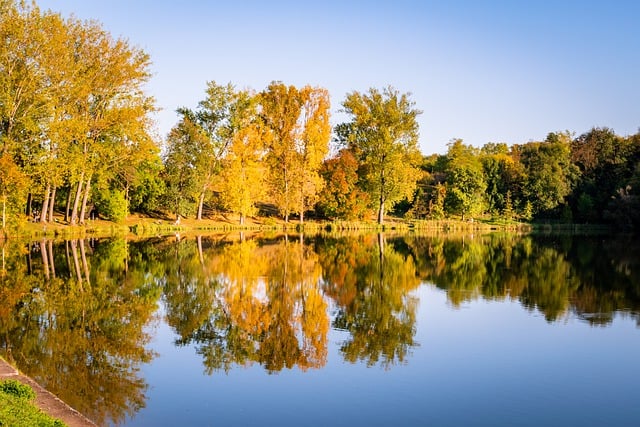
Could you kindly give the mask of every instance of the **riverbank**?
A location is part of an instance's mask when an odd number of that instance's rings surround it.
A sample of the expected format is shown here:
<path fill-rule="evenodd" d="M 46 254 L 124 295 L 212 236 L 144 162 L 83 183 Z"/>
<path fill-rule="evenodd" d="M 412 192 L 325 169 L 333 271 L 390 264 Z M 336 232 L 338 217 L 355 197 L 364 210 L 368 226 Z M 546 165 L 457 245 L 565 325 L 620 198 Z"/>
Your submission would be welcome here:
<path fill-rule="evenodd" d="M 135 214 L 128 216 L 122 224 L 100 219 L 89 220 L 83 225 L 71 225 L 64 222 L 62 216 L 56 216 L 54 222 L 44 223 L 25 222 L 18 227 L 9 228 L 5 231 L 4 238 L 26 238 L 30 239 L 51 238 L 72 239 L 76 238 L 125 236 L 138 237 L 164 235 L 170 235 L 178 233 L 200 233 L 257 232 L 261 233 L 300 232 L 310 233 L 327 232 L 375 232 L 386 231 L 428 233 L 476 233 L 505 232 L 525 234 L 539 232 L 560 232 L 583 233 L 610 231 L 608 226 L 565 224 L 532 224 L 512 221 L 490 220 L 459 220 L 455 219 L 437 220 L 408 220 L 389 216 L 382 226 L 374 221 L 332 221 L 310 220 L 302 224 L 295 221 L 285 222 L 277 217 L 264 217 L 248 218 L 244 225 L 240 225 L 238 219 L 221 215 L 200 220 L 182 218 L 178 221 L 160 217 L 153 217 Z M 4 233 L 0 233 L 1 240 Z"/>
<path fill-rule="evenodd" d="M 0 380 L 16 380 L 31 387 L 35 393 L 36 397 L 33 403 L 42 411 L 54 418 L 62 421 L 69 427 L 96 427 L 96 425 L 77 411 L 65 403 L 57 397 L 42 387 L 32 379 L 22 374 L 2 358 L 0 358 Z"/>

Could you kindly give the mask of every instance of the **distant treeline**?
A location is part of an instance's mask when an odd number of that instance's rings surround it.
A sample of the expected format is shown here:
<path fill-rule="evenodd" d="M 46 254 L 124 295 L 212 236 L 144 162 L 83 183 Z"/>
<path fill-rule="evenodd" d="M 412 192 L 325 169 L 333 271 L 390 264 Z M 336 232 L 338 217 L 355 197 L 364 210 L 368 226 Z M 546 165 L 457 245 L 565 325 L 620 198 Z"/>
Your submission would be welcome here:
<path fill-rule="evenodd" d="M 306 214 L 329 219 L 363 219 L 375 215 L 380 224 L 388 212 L 415 219 L 472 218 L 489 217 L 507 220 L 547 220 L 588 223 L 611 223 L 626 229 L 639 226 L 640 134 L 619 137 L 609 128 L 595 128 L 577 137 L 567 131 L 550 133 L 544 141 L 513 145 L 491 142 L 479 149 L 452 139 L 446 154 L 425 156 L 418 151 L 418 111 L 410 96 L 390 87 L 349 93 L 341 104 L 348 120 L 331 128 L 328 90 L 309 86 L 299 88 L 276 81 L 260 92 L 208 82 L 204 98 L 195 109 L 178 108 L 179 120 L 163 141 L 154 135 L 151 115 L 156 109 L 153 98 L 143 92 L 150 75 L 150 56 L 122 39 L 114 39 L 97 23 L 68 18 L 15 1 L 0 2 L 0 191 L 3 229 L 22 227 L 26 221 L 53 222 L 55 212 L 63 212 L 66 224 L 83 223 L 92 213 L 120 222 L 131 212 L 160 212 L 174 216 L 204 218 L 207 208 L 237 215 L 241 224 L 246 217 L 259 214 L 258 207 L 272 207 L 286 222 L 293 216 L 302 223 Z"/>

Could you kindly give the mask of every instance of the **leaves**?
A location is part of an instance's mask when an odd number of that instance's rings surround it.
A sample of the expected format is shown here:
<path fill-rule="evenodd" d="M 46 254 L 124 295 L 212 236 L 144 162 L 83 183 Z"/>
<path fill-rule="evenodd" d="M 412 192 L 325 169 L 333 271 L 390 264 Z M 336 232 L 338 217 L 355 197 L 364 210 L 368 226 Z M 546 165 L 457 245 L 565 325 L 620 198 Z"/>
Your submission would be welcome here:
<path fill-rule="evenodd" d="M 350 117 L 350 122 L 339 127 L 338 134 L 357 157 L 360 163 L 359 174 L 361 188 L 369 194 L 371 202 L 376 204 L 378 211 L 378 222 L 382 225 L 384 213 L 403 198 L 412 199 L 416 183 L 420 175 L 417 167 L 421 159 L 418 148 L 418 125 L 416 119 L 420 111 L 416 109 L 408 94 L 401 94 L 390 86 L 381 92 L 372 87 L 366 95 L 356 92 L 349 93 L 343 104 L 344 110 Z"/>

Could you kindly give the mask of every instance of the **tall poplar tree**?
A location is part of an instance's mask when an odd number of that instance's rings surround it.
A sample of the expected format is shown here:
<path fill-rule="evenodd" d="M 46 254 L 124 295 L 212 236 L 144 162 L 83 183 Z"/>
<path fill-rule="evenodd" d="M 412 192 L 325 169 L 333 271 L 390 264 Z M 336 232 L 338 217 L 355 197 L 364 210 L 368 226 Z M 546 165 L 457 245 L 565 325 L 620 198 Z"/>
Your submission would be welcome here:
<path fill-rule="evenodd" d="M 323 159 L 327 152 L 330 136 L 329 113 L 329 93 L 324 89 L 306 86 L 299 90 L 294 86 L 287 86 L 280 82 L 273 82 L 260 95 L 262 123 L 268 135 L 267 154 L 266 158 L 269 170 L 269 181 L 272 198 L 287 223 L 291 213 L 297 213 L 303 223 L 305 210 L 315 202 L 318 194 L 322 187 L 322 181 L 319 173 Z"/>
<path fill-rule="evenodd" d="M 256 210 L 256 202 L 264 195 L 265 167 L 262 160 L 265 134 L 257 121 L 257 98 L 246 91 L 237 92 L 236 98 L 231 107 L 230 121 L 232 137 L 228 152 L 223 161 L 220 179 L 221 197 L 224 207 L 232 212 L 239 214 L 239 222 L 243 226 L 246 217 L 254 214 Z"/>
<path fill-rule="evenodd" d="M 293 182 L 295 171 L 295 134 L 301 107 L 297 89 L 293 86 L 287 86 L 280 82 L 272 82 L 265 91 L 260 94 L 260 99 L 262 122 L 269 135 L 267 150 L 268 175 L 271 197 L 286 222 L 288 222 L 289 216 L 294 210 L 294 199 Z"/>
<path fill-rule="evenodd" d="M 296 211 L 299 215 L 300 223 L 304 223 L 304 213 L 309 207 L 314 205 L 324 184 L 320 171 L 325 156 L 327 155 L 331 131 L 329 120 L 329 112 L 330 104 L 328 90 L 306 86 L 299 91 L 302 104 L 302 109 L 299 122 L 299 127 L 296 144 L 296 163 L 298 171 L 295 176 L 297 195 Z"/>

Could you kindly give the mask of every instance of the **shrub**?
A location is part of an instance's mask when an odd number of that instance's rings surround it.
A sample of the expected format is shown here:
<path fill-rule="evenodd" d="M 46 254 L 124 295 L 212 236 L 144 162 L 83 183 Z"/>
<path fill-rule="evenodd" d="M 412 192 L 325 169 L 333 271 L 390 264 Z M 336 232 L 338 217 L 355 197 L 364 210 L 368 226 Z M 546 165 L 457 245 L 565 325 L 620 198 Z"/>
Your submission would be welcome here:
<path fill-rule="evenodd" d="M 125 197 L 125 192 L 118 190 L 111 190 L 105 194 L 101 194 L 99 198 L 96 202 L 99 211 L 108 219 L 117 223 L 122 223 L 128 214 L 128 203 Z"/>
<path fill-rule="evenodd" d="M 31 387 L 18 381 L 14 380 L 7 380 L 0 382 L 0 392 L 14 396 L 18 398 L 27 400 L 31 400 L 35 399 L 36 395 Z"/>

